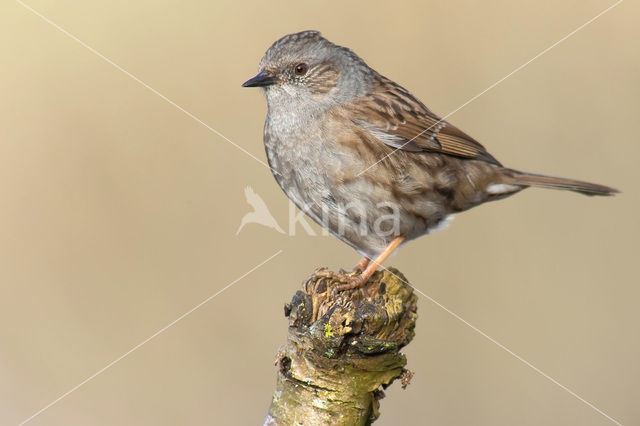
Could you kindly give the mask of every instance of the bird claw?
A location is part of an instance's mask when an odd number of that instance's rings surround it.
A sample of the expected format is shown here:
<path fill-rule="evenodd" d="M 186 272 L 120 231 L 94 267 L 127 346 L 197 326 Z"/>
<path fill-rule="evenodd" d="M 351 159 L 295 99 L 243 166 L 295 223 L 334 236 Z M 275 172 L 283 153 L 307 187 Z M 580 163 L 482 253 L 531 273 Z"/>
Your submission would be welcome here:
<path fill-rule="evenodd" d="M 360 270 L 348 273 L 342 269 L 338 272 L 331 271 L 325 269 L 316 271 L 315 276 L 319 278 L 324 278 L 330 281 L 340 283 L 335 288 L 338 293 L 346 290 L 355 289 L 363 287 L 367 280 L 360 274 Z"/>

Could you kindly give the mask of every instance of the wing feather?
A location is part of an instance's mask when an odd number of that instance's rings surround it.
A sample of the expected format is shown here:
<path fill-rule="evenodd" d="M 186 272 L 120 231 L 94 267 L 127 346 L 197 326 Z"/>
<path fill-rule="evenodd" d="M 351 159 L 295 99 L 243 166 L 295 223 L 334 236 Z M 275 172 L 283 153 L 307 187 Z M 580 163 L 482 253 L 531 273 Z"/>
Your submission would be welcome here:
<path fill-rule="evenodd" d="M 383 76 L 376 76 L 373 90 L 367 95 L 353 101 L 342 109 L 354 123 L 362 127 L 383 143 L 398 149 L 415 152 L 425 151 L 430 152 L 438 152 L 460 157 L 485 161 L 497 165 L 501 165 L 479 142 L 446 121 L 442 120 L 405 89 Z"/>

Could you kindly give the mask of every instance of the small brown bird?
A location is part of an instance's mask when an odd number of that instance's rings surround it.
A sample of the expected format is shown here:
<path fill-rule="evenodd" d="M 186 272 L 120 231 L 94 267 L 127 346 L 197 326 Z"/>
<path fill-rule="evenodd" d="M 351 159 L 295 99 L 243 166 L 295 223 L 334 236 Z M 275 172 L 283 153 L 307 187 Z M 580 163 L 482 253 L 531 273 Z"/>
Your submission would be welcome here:
<path fill-rule="evenodd" d="M 363 273 L 331 275 L 346 283 L 341 289 L 361 287 L 389 254 L 402 243 L 428 233 L 445 223 L 449 216 L 486 202 L 504 198 L 531 186 L 574 191 L 588 195 L 611 195 L 618 192 L 613 188 L 581 181 L 522 172 L 505 167 L 477 141 L 446 121 L 442 120 L 405 89 L 372 69 L 351 50 L 331 43 L 314 30 L 283 36 L 269 48 L 259 64 L 259 74 L 243 84 L 244 87 L 262 87 L 267 97 L 268 111 L 264 131 L 264 140 L 268 161 L 278 183 L 290 199 L 311 218 L 365 256 L 355 268 Z"/>

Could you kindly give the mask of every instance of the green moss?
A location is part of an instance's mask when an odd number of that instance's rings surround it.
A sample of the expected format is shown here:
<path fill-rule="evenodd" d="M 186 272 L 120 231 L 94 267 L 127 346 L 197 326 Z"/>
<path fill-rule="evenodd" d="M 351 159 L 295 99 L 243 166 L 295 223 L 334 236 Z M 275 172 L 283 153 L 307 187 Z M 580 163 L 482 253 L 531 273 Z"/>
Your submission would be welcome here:
<path fill-rule="evenodd" d="M 324 327 L 324 334 L 326 338 L 329 338 L 333 336 L 335 334 L 332 332 L 332 328 L 330 324 L 326 324 Z"/>

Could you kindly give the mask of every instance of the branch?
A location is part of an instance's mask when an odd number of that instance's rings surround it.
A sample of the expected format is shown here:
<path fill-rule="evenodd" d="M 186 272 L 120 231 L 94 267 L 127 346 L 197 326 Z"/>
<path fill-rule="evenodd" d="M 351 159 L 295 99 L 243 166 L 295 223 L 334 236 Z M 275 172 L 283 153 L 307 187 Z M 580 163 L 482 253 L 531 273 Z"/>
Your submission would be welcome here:
<path fill-rule="evenodd" d="M 400 377 L 405 388 L 413 374 L 405 369 L 406 357 L 398 351 L 414 337 L 417 297 L 400 272 L 392 268 L 393 274 L 387 271 L 378 271 L 371 278 L 364 289 L 337 292 L 335 287 L 340 283 L 312 275 L 295 294 L 291 302 L 285 306 L 285 314 L 289 319 L 289 330 L 286 344 L 280 348 L 276 362 L 279 367 L 276 388 L 264 425 L 302 425 L 333 424 L 368 425 L 379 417 L 379 400 L 384 396 L 383 389 Z"/>

